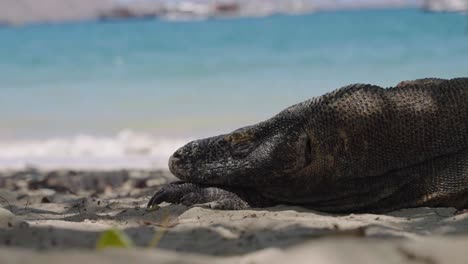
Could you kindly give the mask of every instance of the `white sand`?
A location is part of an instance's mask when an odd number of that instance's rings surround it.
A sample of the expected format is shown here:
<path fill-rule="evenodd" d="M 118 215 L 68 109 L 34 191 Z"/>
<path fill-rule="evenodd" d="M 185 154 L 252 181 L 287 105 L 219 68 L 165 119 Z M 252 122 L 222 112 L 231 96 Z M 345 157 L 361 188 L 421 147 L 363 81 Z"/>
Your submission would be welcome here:
<path fill-rule="evenodd" d="M 164 204 L 158 211 L 147 211 L 144 206 L 156 185 L 137 189 L 129 187 L 134 178 L 130 177 L 119 186 L 105 190 L 91 198 L 84 192 L 77 194 L 62 193 L 47 189 L 30 190 L 26 188 L 15 190 L 5 188 L 0 191 L 0 196 L 9 199 L 9 205 L 3 202 L 4 207 L 15 213 L 15 220 L 24 224 L 3 225 L 0 230 L 0 263 L 84 263 L 128 263 L 136 261 L 140 263 L 220 263 L 276 263 L 468 263 L 465 251 L 468 247 L 468 214 L 457 214 L 454 208 L 420 208 L 403 210 L 383 215 L 367 214 L 333 215 L 316 212 L 299 207 L 287 206 L 237 211 L 217 211 L 198 207 L 190 208 L 184 206 Z M 124 230 L 138 246 L 133 249 L 95 250 L 95 244 L 100 232 L 113 227 Z M 155 232 L 163 236 L 154 250 L 147 247 Z M 155 178 L 146 182 L 158 182 Z"/>

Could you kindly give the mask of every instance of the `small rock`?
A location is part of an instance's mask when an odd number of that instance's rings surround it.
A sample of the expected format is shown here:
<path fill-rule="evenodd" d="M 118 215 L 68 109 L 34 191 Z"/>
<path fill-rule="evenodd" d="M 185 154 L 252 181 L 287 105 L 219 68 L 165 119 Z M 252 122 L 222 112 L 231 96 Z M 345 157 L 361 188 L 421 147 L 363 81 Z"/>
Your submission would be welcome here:
<path fill-rule="evenodd" d="M 41 203 L 51 203 L 50 199 L 48 197 L 44 197 L 41 199 Z"/>
<path fill-rule="evenodd" d="M 29 226 L 28 223 L 22 220 L 18 217 L 8 210 L 3 208 L 0 208 L 0 228 L 4 229 L 6 228 L 10 228 L 17 227 L 24 228 Z"/>

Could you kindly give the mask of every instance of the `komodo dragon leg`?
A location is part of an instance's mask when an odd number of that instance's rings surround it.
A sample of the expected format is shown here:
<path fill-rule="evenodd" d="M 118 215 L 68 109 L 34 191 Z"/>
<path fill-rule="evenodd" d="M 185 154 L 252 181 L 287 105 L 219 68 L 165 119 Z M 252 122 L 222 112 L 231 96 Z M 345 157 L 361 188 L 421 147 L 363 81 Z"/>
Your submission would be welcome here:
<path fill-rule="evenodd" d="M 177 182 L 166 185 L 153 195 L 148 204 L 149 208 L 162 202 L 166 202 L 191 206 L 199 206 L 213 209 L 234 210 L 239 210 L 254 207 L 263 207 L 273 205 L 272 201 L 263 197 L 254 190 L 242 188 L 244 189 L 225 187 L 220 187 L 206 186 L 198 184 L 181 182 Z"/>

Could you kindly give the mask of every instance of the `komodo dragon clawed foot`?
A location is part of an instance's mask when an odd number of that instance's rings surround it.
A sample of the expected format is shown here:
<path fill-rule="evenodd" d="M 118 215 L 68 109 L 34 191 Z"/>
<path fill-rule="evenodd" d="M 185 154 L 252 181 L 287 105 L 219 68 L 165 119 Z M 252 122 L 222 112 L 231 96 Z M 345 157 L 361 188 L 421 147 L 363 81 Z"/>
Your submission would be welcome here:
<path fill-rule="evenodd" d="M 153 196 L 148 203 L 149 208 L 160 203 L 165 202 L 189 206 L 206 207 L 204 208 L 227 210 L 238 210 L 252 207 L 269 205 L 267 198 L 261 198 L 252 190 L 240 190 L 233 188 L 228 188 L 207 186 L 191 183 L 187 183 L 178 181 L 165 186 L 153 195 Z"/>

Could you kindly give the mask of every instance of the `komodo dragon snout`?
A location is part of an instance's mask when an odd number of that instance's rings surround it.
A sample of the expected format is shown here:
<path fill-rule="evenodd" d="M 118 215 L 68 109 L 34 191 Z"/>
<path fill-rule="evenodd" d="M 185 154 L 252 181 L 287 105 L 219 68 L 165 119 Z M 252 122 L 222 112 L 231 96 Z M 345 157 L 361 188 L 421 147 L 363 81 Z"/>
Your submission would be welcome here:
<path fill-rule="evenodd" d="M 275 177 L 298 172 L 305 167 L 310 160 L 310 143 L 305 132 L 301 127 L 303 123 L 300 116 L 293 117 L 291 114 L 281 113 L 276 117 L 256 125 L 242 128 L 228 134 L 192 141 L 176 151 L 169 160 L 169 167 L 172 173 L 184 182 L 219 185 L 227 185 L 233 187 L 251 187 L 264 183 L 266 179 L 270 179 Z"/>

